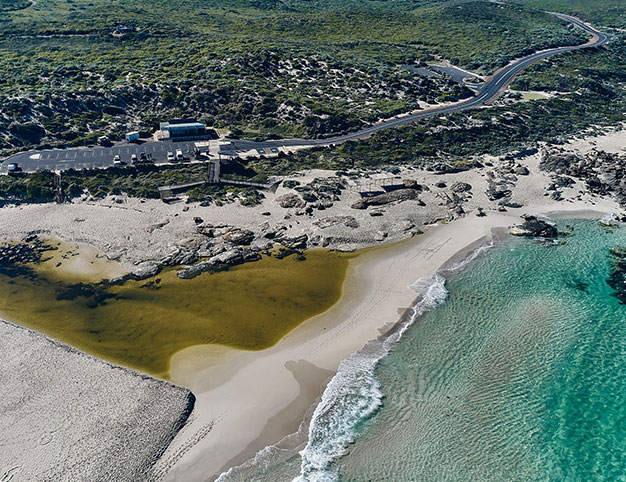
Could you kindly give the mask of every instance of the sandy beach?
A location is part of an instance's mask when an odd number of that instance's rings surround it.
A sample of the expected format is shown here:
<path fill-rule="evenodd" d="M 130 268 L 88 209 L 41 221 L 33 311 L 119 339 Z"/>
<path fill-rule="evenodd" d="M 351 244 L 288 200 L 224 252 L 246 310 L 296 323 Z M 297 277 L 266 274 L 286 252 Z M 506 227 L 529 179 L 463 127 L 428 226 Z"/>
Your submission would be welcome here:
<path fill-rule="evenodd" d="M 3 482 L 100 480 L 132 481 L 145 480 L 156 461 L 186 421 L 194 405 L 194 397 L 188 390 L 100 360 L 28 329 L 0 320 L 0 384 L 2 391 L 0 410 L 0 477 Z"/>
<path fill-rule="evenodd" d="M 171 361 L 171 376 L 175 382 L 190 387 L 197 397 L 194 419 L 189 429 L 176 438 L 161 461 L 168 465 L 174 463 L 164 480 L 179 481 L 199 481 L 212 480 L 227 468 L 244 462 L 266 446 L 278 442 L 282 437 L 297 431 L 310 404 L 321 395 L 323 388 L 341 361 L 366 343 L 389 330 L 418 296 L 409 286 L 420 278 L 429 278 L 451 259 L 460 260 L 481 241 L 488 242 L 494 228 L 511 226 L 520 222 L 518 213 L 493 214 L 483 218 L 464 218 L 445 225 L 433 226 L 422 235 L 391 247 L 374 249 L 360 256 L 351 264 L 341 300 L 329 310 L 298 327 L 273 348 L 262 352 L 240 352 L 222 349 L 217 353 L 210 347 L 194 347 L 178 353 Z M 193 426 L 199 427 L 213 421 L 213 430 L 185 452 L 178 461 L 167 458 L 180 450 L 193 436 Z M 607 201 L 596 206 L 596 214 L 620 211 L 614 203 Z M 573 217 L 589 215 L 589 211 L 578 212 L 583 206 L 572 205 L 566 214 Z M 552 206 L 538 206 L 527 212 L 549 213 Z"/>
<path fill-rule="evenodd" d="M 245 351 L 210 345 L 196 345 L 178 352 L 170 361 L 170 380 L 192 390 L 197 401 L 190 419 L 155 466 L 153 480 L 194 482 L 215 480 L 221 473 L 252 458 L 257 452 L 298 431 L 304 419 L 343 359 L 392 328 L 419 295 L 411 286 L 418 279 L 429 279 L 444 265 L 461 260 L 474 248 L 490 241 L 494 228 L 507 228 L 520 223 L 524 214 L 551 214 L 561 216 L 601 216 L 605 213 L 624 213 L 616 201 L 590 193 L 581 181 L 562 189 L 562 199 L 552 199 L 549 195 L 552 174 L 539 170 L 540 152 L 512 162 L 519 175 L 497 170 L 500 159 L 484 157 L 482 168 L 445 174 L 406 168 L 396 175 L 398 179 L 408 179 L 425 186 L 418 199 L 410 199 L 382 206 L 383 215 L 371 216 L 372 210 L 351 208 L 361 198 L 357 192 L 346 191 L 331 206 L 309 217 L 278 204 L 277 198 L 294 191 L 281 186 L 276 193 L 268 193 L 261 205 L 249 208 L 238 204 L 202 207 L 198 205 L 173 204 L 116 197 L 98 201 L 83 200 L 72 204 L 8 206 L 0 210 L 0 238 L 18 239 L 33 231 L 46 236 L 57 236 L 68 242 L 85 242 L 102 251 L 109 259 L 119 260 L 129 272 L 145 262 L 157 262 L 173 250 L 198 242 L 197 217 L 204 223 L 227 224 L 255 232 L 255 243 L 261 242 L 263 231 L 282 229 L 291 236 L 305 235 L 327 247 L 344 250 L 368 248 L 350 261 L 341 299 L 332 308 L 300 325 L 269 350 Z M 616 131 L 601 137 L 575 140 L 562 148 L 583 153 L 600 147 L 610 152 L 622 152 L 626 147 L 624 132 Z M 510 189 L 510 201 L 505 207 L 488 194 L 495 182 Z M 324 171 L 310 171 L 291 177 L 302 182 L 335 175 Z M 463 191 L 463 199 L 452 206 L 449 200 Z M 467 183 L 471 189 L 460 191 L 457 183 Z M 355 219 L 345 224 L 346 217 Z"/>

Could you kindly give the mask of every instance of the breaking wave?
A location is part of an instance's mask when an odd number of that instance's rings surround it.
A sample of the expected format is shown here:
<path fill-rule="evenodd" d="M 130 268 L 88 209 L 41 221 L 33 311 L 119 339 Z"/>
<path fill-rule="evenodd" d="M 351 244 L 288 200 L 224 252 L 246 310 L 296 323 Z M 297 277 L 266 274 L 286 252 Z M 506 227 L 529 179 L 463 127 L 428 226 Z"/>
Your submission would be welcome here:
<path fill-rule="evenodd" d="M 408 287 L 421 295 L 409 312 L 386 337 L 368 342 L 363 348 L 341 362 L 336 374 L 329 383 L 312 415 L 306 436 L 306 423 L 302 424 L 298 433 L 288 437 L 275 446 L 266 447 L 253 459 L 222 474 L 216 482 L 267 480 L 261 473 L 289 458 L 289 453 L 302 448 L 299 453 L 301 460 L 300 473 L 292 482 L 338 482 L 338 475 L 332 470 L 331 463 L 345 454 L 349 446 L 356 438 L 359 424 L 371 417 L 381 405 L 383 397 L 380 384 L 375 375 L 375 370 L 379 362 L 388 355 L 394 344 L 398 342 L 407 329 L 422 315 L 443 303 L 448 293 L 445 287 L 446 276 L 460 270 L 486 250 L 492 247 L 493 243 L 487 243 L 471 251 L 464 259 L 437 273 L 431 278 L 420 278 Z M 303 441 L 297 449 L 297 440 Z"/>
<path fill-rule="evenodd" d="M 428 281 L 419 280 L 425 287 L 420 301 L 413 306 L 411 315 L 399 325 L 395 331 L 383 340 L 377 340 L 367 343 L 361 350 L 342 361 L 336 374 L 327 387 L 320 402 L 316 408 L 310 425 L 307 445 L 300 453 L 302 459 L 300 475 L 292 482 L 333 482 L 338 480 L 337 475 L 330 469 L 330 464 L 344 454 L 349 444 L 354 441 L 359 423 L 373 415 L 381 404 L 383 394 L 374 373 L 378 362 L 388 354 L 393 344 L 397 342 L 405 331 L 420 315 L 442 303 L 446 297 L 445 278 L 440 274 L 436 274 Z"/>

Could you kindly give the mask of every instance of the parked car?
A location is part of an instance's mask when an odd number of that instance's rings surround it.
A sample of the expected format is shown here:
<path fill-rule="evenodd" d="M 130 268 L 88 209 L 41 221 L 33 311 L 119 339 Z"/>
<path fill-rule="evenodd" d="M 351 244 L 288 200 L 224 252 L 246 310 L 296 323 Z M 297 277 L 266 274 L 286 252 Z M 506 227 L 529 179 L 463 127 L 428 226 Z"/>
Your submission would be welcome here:
<path fill-rule="evenodd" d="M 123 161 L 121 159 L 120 155 L 115 155 L 114 159 L 113 160 L 113 164 L 118 167 L 121 166 L 125 165 L 127 164 Z"/>
<path fill-rule="evenodd" d="M 131 157 L 131 162 L 134 164 L 136 164 L 138 161 L 137 155 L 136 154 L 132 154 Z"/>
<path fill-rule="evenodd" d="M 176 160 L 178 161 L 182 161 L 184 160 L 184 156 L 183 155 L 182 150 L 178 149 L 176 151 Z"/>
<path fill-rule="evenodd" d="M 140 162 L 147 162 L 147 156 L 145 152 L 141 152 L 139 158 Z"/>
<path fill-rule="evenodd" d="M 10 172 L 18 172 L 22 170 L 17 163 L 11 163 L 7 165 L 7 171 Z"/>
<path fill-rule="evenodd" d="M 169 162 L 173 162 L 175 159 L 174 155 L 172 151 L 168 151 L 167 154 L 167 161 Z"/>

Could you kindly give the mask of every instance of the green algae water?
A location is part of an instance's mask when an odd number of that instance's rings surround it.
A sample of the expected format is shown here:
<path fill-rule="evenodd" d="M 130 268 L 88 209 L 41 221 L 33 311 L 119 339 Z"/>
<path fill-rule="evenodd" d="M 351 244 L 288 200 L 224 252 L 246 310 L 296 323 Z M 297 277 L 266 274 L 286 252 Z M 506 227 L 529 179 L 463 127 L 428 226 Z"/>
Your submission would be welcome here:
<path fill-rule="evenodd" d="M 110 286 L 98 291 L 101 302 L 94 305 L 92 296 L 63 296 L 68 283 L 76 283 L 75 277 L 65 281 L 62 275 L 53 273 L 49 263 L 28 265 L 34 272 L 33 276 L 11 276 L 0 273 L 0 317 L 44 333 L 96 356 L 158 376 L 167 378 L 171 356 L 182 349 L 199 344 L 216 344 L 250 350 L 258 350 L 270 347 L 291 330 L 307 319 L 326 310 L 339 299 L 350 255 L 311 249 L 303 262 L 292 256 L 280 260 L 270 257 L 213 274 L 206 273 L 192 280 L 179 280 L 174 270 L 166 271 L 154 278 L 139 282 L 129 281 L 120 286 Z"/>
<path fill-rule="evenodd" d="M 517 238 L 489 248 L 446 282 L 441 276 L 431 279 L 411 325 L 391 343 L 373 343 L 343 363 L 326 391 L 312 418 L 308 440 L 298 453 L 267 449 L 265 454 L 276 463 L 256 463 L 222 475 L 221 481 L 282 481 L 401 482 L 414 481 L 626 481 L 626 306 L 619 303 L 607 281 L 611 271 L 610 247 L 626 244 L 626 227 L 604 228 L 594 221 L 560 221 L 561 230 L 571 225 L 573 234 L 556 244 Z"/>

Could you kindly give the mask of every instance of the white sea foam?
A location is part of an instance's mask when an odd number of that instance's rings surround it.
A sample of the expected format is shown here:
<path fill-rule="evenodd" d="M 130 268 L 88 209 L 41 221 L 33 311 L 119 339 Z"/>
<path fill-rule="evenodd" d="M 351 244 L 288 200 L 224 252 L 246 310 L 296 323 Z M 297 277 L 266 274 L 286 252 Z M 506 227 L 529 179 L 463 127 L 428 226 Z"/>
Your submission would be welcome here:
<path fill-rule="evenodd" d="M 413 306 L 411 315 L 405 320 L 384 340 L 375 340 L 368 343 L 360 350 L 342 361 L 335 376 L 329 383 L 320 402 L 315 409 L 309 427 L 307 445 L 300 451 L 301 461 L 301 473 L 292 482 L 336 482 L 339 478 L 332 470 L 331 463 L 345 454 L 349 445 L 355 440 L 359 424 L 374 414 L 381 404 L 383 396 L 380 385 L 374 374 L 376 366 L 389 352 L 395 343 L 399 341 L 404 333 L 420 316 L 444 302 L 447 296 L 444 274 L 437 273 L 431 278 L 421 278 L 412 283 L 408 288 L 421 294 L 421 299 Z M 256 478 L 252 476 L 256 469 L 263 471 L 280 460 L 286 458 L 286 451 L 277 450 L 277 446 L 270 446 L 258 453 L 255 458 L 240 466 L 223 473 L 215 482 L 226 482 L 244 480 L 264 480 L 263 476 Z M 493 244 L 489 243 L 474 250 L 463 260 L 446 269 L 446 273 L 460 270 Z"/>
<path fill-rule="evenodd" d="M 422 298 L 413 308 L 413 313 L 401 326 L 383 341 L 372 341 L 365 345 L 363 349 L 344 360 L 340 365 L 337 373 L 326 388 L 321 401 L 316 408 L 310 425 L 308 443 L 300 453 L 302 459 L 300 475 L 293 482 L 333 482 L 338 480 L 337 476 L 330 468 L 331 463 L 343 455 L 350 443 L 354 441 L 359 423 L 365 420 L 376 412 L 381 403 L 383 395 L 379 382 L 373 373 L 379 361 L 388 354 L 393 344 L 397 342 L 406 330 L 419 316 L 443 302 L 447 295 L 444 277 L 437 273 L 424 287 Z M 424 285 L 423 280 L 418 280 L 420 285 Z"/>

